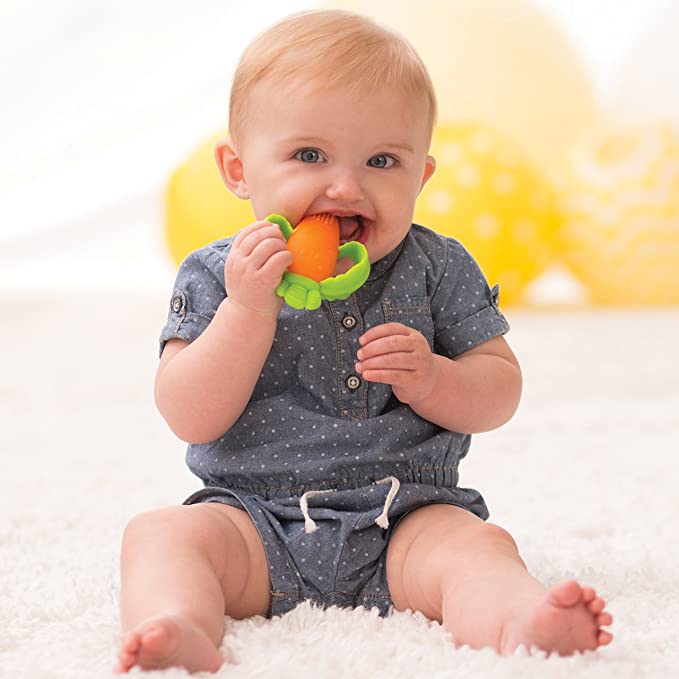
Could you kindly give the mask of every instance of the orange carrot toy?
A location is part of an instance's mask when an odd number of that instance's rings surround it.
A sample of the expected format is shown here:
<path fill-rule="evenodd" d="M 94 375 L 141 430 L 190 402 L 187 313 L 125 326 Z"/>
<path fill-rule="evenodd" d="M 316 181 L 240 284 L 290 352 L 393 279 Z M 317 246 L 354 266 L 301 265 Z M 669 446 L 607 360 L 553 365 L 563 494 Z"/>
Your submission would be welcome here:
<path fill-rule="evenodd" d="M 319 308 L 322 300 L 331 300 L 345 299 L 355 292 L 368 278 L 370 266 L 367 250 L 363 244 L 357 241 L 351 241 L 340 246 L 340 229 L 337 217 L 327 214 L 315 214 L 304 218 L 294 230 L 287 219 L 279 214 L 268 215 L 267 220 L 278 225 L 286 239 L 288 250 L 293 254 L 293 262 L 283 275 L 281 282 L 276 289 L 276 294 L 284 298 L 287 304 L 293 308 L 313 310 Z M 355 263 L 346 273 L 332 276 L 337 260 L 345 256 Z"/>
<path fill-rule="evenodd" d="M 317 282 L 332 276 L 337 261 L 340 237 L 339 222 L 335 216 L 327 214 L 316 214 L 304 218 L 297 226 L 287 240 L 287 248 L 294 256 L 293 262 L 287 271 L 305 276 Z"/>

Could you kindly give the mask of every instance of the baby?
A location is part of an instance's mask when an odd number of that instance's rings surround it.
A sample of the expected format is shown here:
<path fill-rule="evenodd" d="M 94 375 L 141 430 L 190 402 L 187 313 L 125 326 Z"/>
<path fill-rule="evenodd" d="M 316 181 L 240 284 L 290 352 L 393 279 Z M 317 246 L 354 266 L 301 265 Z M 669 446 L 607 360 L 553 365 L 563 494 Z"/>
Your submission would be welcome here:
<path fill-rule="evenodd" d="M 290 16 L 254 39 L 241 58 L 231 92 L 229 137 L 216 143 L 215 156 L 225 186 L 239 198 L 250 200 L 257 220 L 232 237 L 213 242 L 188 256 L 180 267 L 161 339 L 154 399 L 173 433 L 189 443 L 186 463 L 205 485 L 181 504 L 134 516 L 124 532 L 121 559 L 121 619 L 123 635 L 116 671 L 182 666 L 190 671 L 217 671 L 225 659 L 220 652 L 225 617 L 280 616 L 307 598 L 321 606 L 376 607 L 381 615 L 412 608 L 443 624 L 457 643 L 509 654 L 521 644 L 564 655 L 610 643 L 611 618 L 593 589 L 570 579 L 547 589 L 529 574 L 509 533 L 486 520 L 489 512 L 479 491 L 458 486 L 458 465 L 468 451 L 471 433 L 489 431 L 510 420 L 519 403 L 522 377 L 517 360 L 503 336 L 510 329 L 498 306 L 498 287 L 490 289 L 476 263 L 460 243 L 412 222 L 416 198 L 436 167 L 428 152 L 437 109 L 432 84 L 418 55 L 402 37 L 364 17 L 341 11 L 312 11 Z M 339 217 L 341 242 L 357 240 L 366 246 L 372 267 L 367 282 L 346 301 L 324 301 L 316 311 L 292 309 L 274 292 L 292 258 L 279 228 L 263 219 L 272 212 L 282 214 L 294 225 L 307 215 L 325 213 Z M 352 262 L 339 258 L 334 274 L 345 272 Z"/>

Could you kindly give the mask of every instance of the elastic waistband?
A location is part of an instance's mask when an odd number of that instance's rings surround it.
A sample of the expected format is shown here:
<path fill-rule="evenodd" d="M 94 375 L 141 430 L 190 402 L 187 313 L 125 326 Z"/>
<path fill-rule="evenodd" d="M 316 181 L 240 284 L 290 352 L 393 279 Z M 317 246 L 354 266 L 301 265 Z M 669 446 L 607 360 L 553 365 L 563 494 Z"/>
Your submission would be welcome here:
<path fill-rule="evenodd" d="M 459 477 L 457 464 L 446 467 L 425 467 L 410 469 L 400 469 L 394 470 L 387 467 L 380 469 L 383 473 L 379 475 L 365 475 L 360 477 L 346 478 L 328 478 L 291 485 L 284 485 L 278 486 L 271 483 L 264 485 L 255 480 L 242 476 L 230 475 L 220 478 L 204 479 L 207 486 L 226 487 L 242 493 L 253 494 L 267 500 L 295 497 L 300 497 L 311 491 L 350 490 L 370 486 L 385 478 L 396 478 L 401 485 L 408 484 L 419 484 L 442 488 L 457 488 Z"/>

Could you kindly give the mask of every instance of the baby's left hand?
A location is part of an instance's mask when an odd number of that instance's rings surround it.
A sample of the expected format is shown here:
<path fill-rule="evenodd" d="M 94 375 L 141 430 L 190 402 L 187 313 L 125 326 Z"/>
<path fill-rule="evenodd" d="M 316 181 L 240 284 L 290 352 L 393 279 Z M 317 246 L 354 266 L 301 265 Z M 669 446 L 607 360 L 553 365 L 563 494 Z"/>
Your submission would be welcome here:
<path fill-rule="evenodd" d="M 434 358 L 426 338 L 419 332 L 403 324 L 392 322 L 375 326 L 358 338 L 362 348 L 356 353 L 359 360 L 355 368 L 364 379 L 391 385 L 395 396 L 403 403 L 413 404 L 427 398 L 433 390 L 436 380 L 434 368 Z"/>

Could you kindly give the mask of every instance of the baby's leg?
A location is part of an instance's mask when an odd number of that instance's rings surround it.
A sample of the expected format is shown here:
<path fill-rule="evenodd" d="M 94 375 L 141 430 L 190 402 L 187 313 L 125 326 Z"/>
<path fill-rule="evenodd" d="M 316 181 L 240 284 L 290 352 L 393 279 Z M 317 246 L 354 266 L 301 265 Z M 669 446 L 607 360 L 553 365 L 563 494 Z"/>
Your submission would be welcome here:
<path fill-rule="evenodd" d="M 413 511 L 398 524 L 390 540 L 387 556 L 387 579 L 395 608 L 418 610 L 428 617 L 439 621 L 450 631 L 456 644 L 478 648 L 489 646 L 504 654 L 512 652 L 519 644 L 565 655 L 610 643 L 612 636 L 600 627 L 611 624 L 613 618 L 603 610 L 605 605 L 592 589 L 571 580 L 547 589 L 529 574 L 510 535 L 500 527 L 482 521 L 468 511 L 451 505 L 435 504 Z"/>
<path fill-rule="evenodd" d="M 124 534 L 121 555 L 121 621 L 123 636 L 116 672 L 125 672 L 135 665 L 145 669 L 180 666 L 192 671 L 217 671 L 224 660 L 218 650 L 224 634 L 224 614 L 239 619 L 256 615 L 266 615 L 270 605 L 270 582 L 266 556 L 257 530 L 245 511 L 217 502 L 164 508 L 139 515 L 128 524 Z"/>

